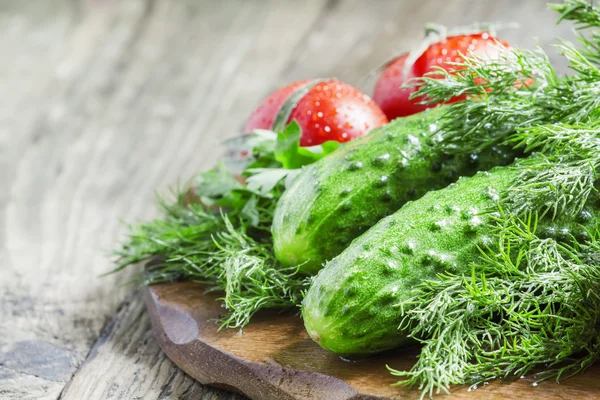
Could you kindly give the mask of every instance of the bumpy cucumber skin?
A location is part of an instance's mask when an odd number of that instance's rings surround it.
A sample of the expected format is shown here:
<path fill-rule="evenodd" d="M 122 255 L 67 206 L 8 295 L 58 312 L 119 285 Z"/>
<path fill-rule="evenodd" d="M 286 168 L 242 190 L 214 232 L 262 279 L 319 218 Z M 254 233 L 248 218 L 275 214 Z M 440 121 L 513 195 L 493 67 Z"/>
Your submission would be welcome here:
<path fill-rule="evenodd" d="M 476 245 L 489 244 L 489 217 L 480 212 L 495 206 L 498 195 L 509 187 L 519 172 L 514 167 L 503 167 L 480 173 L 470 178 L 460 178 L 457 182 L 442 190 L 430 192 L 418 200 L 407 204 L 396 213 L 384 219 L 356 240 L 344 251 L 325 266 L 316 277 L 303 302 L 303 317 L 308 334 L 324 348 L 335 353 L 348 356 L 364 356 L 401 346 L 407 342 L 406 332 L 397 331 L 401 318 L 401 310 L 393 305 L 409 298 L 411 289 L 425 279 L 434 279 L 437 273 L 448 271 L 471 274 L 471 263 L 480 255 Z M 551 224 L 542 221 L 538 229 L 545 229 L 549 235 L 586 235 L 580 223 L 598 224 L 598 213 L 586 212 L 580 221 L 556 222 Z"/>
<path fill-rule="evenodd" d="M 284 194 L 278 204 L 272 227 L 275 253 L 280 262 L 285 265 L 300 265 L 301 272 L 312 275 L 322 268 L 324 262 L 333 258 L 349 245 L 352 240 L 359 236 L 382 218 L 394 212 L 408 201 L 417 199 L 429 191 L 442 188 L 455 181 L 460 176 L 469 176 L 480 170 L 510 163 L 515 155 L 495 148 L 478 155 L 470 154 L 452 157 L 435 154 L 427 142 L 445 108 L 441 107 L 409 117 L 398 119 L 343 147 L 316 163 L 305 168 L 293 184 Z"/>

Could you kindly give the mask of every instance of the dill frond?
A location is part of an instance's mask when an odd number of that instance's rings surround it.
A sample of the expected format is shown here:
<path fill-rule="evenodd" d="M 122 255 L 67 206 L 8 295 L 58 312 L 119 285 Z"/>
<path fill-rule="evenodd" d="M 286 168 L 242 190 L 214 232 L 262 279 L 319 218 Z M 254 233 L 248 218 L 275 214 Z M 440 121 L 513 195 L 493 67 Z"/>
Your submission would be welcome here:
<path fill-rule="evenodd" d="M 548 379 L 562 380 L 585 369 L 600 357 L 600 266 L 597 261 L 600 250 L 597 230 L 586 243 L 562 243 L 550 238 L 543 238 L 538 233 L 538 214 L 528 213 L 523 218 L 502 212 L 495 227 L 497 242 L 493 247 L 481 249 L 482 256 L 473 266 L 471 276 L 454 275 L 449 273 L 439 275 L 437 279 L 425 282 L 416 289 L 412 298 L 396 306 L 407 309 L 400 325 L 401 329 L 410 329 L 411 336 L 421 342 L 423 346 L 417 362 L 410 371 L 398 371 L 388 367 L 393 375 L 405 378 L 396 385 L 418 387 L 422 393 L 421 398 L 448 391 L 451 385 L 477 385 L 496 379 L 519 377 L 543 367 L 542 372 L 535 375 L 537 382 Z"/>
<path fill-rule="evenodd" d="M 118 269 L 140 262 L 152 260 L 139 278 L 139 283 L 143 285 L 188 280 L 204 284 L 207 291 L 222 291 L 224 306 L 227 310 L 219 321 L 221 327 L 240 328 L 246 325 L 257 311 L 263 308 L 293 309 L 301 302 L 301 293 L 308 288 L 311 279 L 297 274 L 297 268 L 283 267 L 274 258 L 269 228 L 271 218 L 267 217 L 259 227 L 253 227 L 249 224 L 241 224 L 237 218 L 235 226 L 227 214 L 210 212 L 198 204 L 183 205 L 178 203 L 170 204 L 162 201 L 161 205 L 165 214 L 163 218 L 132 228 L 128 241 L 116 252 Z M 262 209 L 261 215 L 269 214 L 273 209 Z M 270 200 L 270 205 L 274 208 L 275 200 Z"/>
<path fill-rule="evenodd" d="M 461 55 L 462 62 L 450 63 L 453 68 L 449 71 L 439 68 L 411 84 L 418 88 L 411 98 L 423 98 L 426 104 L 443 103 L 453 98 L 464 96 L 465 100 L 450 104 L 434 140 L 440 151 L 451 154 L 476 152 L 504 141 L 519 130 L 537 125 L 558 123 L 573 124 L 585 124 L 600 115 L 600 32 L 593 30 L 590 36 L 580 32 L 578 36 L 579 46 L 562 40 L 556 47 L 567 60 L 570 68 L 575 74 L 571 76 L 558 76 L 547 56 L 541 48 L 531 51 L 500 48 L 498 58 L 491 60 L 472 53 Z M 561 18 L 575 21 L 576 27 L 581 30 L 600 27 L 600 11 L 581 0 L 568 0 L 564 4 L 551 6 L 561 13 Z"/>
<path fill-rule="evenodd" d="M 114 252 L 117 266 L 113 273 L 134 264 L 146 262 L 146 268 L 137 280 L 141 285 L 188 280 L 205 284 L 208 291 L 223 291 L 222 299 L 226 311 L 220 320 L 221 327 L 243 328 L 257 311 L 264 308 L 293 309 L 299 306 L 303 293 L 308 287 L 311 279 L 298 274 L 298 267 L 283 267 L 274 256 L 271 227 L 276 204 L 284 190 L 293 180 L 303 165 L 308 165 L 336 150 L 340 143 L 330 141 L 311 148 L 299 147 L 302 132 L 295 120 L 278 133 L 260 130 L 227 141 L 232 153 L 223 161 L 242 173 L 237 175 L 223 165 L 198 174 L 185 189 L 175 193 L 173 200 L 159 199 L 159 206 L 163 214 L 161 218 L 129 228 L 128 239 Z M 242 151 L 251 154 L 246 158 L 239 158 Z"/>
<path fill-rule="evenodd" d="M 478 385 L 496 379 L 510 379 L 534 372 L 537 382 L 548 379 L 563 380 L 584 370 L 600 358 L 600 232 L 598 226 L 577 238 L 568 235 L 562 240 L 541 235 L 539 225 L 553 220 L 573 222 L 586 215 L 585 207 L 597 207 L 600 158 L 600 33 L 594 30 L 578 34 L 579 46 L 563 41 L 558 47 L 575 75 L 558 77 L 541 48 L 531 52 L 516 50 L 502 53 L 499 59 L 491 61 L 469 54 L 449 73 L 440 69 L 414 85 L 420 87 L 413 97 L 424 96 L 427 103 L 438 103 L 457 96 L 464 96 L 467 100 L 451 104 L 434 141 L 440 151 L 453 154 L 481 150 L 498 143 L 507 144 L 534 155 L 513 165 L 521 172 L 508 191 L 501 194 L 500 211 L 493 214 L 492 245 L 480 249 L 481 256 L 473 262 L 471 276 L 446 273 L 415 287 L 412 298 L 396 306 L 405 311 L 398 327 L 423 344 L 418 361 L 410 371 L 399 371 L 388 367 L 393 375 L 403 378 L 397 385 L 419 387 L 422 398 L 449 391 L 452 385 Z M 572 20 L 580 31 L 600 27 L 600 10 L 581 0 L 568 0 L 551 8 L 561 13 L 561 19 Z"/>

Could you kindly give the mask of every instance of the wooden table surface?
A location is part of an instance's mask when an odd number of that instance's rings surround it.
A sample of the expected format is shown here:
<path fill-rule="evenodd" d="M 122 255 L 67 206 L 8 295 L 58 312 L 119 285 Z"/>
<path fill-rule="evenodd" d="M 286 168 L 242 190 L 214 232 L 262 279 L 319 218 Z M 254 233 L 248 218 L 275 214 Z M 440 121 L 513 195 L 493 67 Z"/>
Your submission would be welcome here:
<path fill-rule="evenodd" d="M 399 51 L 420 43 L 424 22 L 438 22 L 453 26 L 480 21 L 519 22 L 522 29 L 505 31 L 502 36 L 518 46 L 530 47 L 535 44 L 534 34 L 546 49 L 555 36 L 572 37 L 568 23 L 555 27 L 555 14 L 546 10 L 544 0 L 384 0 L 312 0 L 302 1 L 250 0 L 0 0 L 0 343 L 0 399 L 233 399 L 239 396 L 199 385 L 176 368 L 161 352 L 151 334 L 139 293 L 133 286 L 118 286 L 131 277 L 135 269 L 105 277 L 98 276 L 113 267 L 109 252 L 126 232 L 121 220 L 133 222 L 155 217 L 154 196 L 193 174 L 214 164 L 220 154 L 216 142 L 238 133 L 246 117 L 263 97 L 282 84 L 302 78 L 335 76 L 357 85 L 366 73 Z M 564 71 L 564 63 L 551 51 L 552 58 Z"/>

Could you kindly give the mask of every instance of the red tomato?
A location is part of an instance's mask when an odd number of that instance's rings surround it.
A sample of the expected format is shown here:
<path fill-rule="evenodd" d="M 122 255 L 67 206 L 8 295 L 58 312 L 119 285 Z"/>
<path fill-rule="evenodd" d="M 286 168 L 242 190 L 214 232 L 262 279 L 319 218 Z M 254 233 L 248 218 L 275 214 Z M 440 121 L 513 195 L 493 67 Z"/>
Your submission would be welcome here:
<path fill-rule="evenodd" d="M 297 89 L 310 81 L 311 80 L 304 80 L 294 82 L 271 93 L 250 116 L 247 121 L 243 132 L 250 132 L 256 129 L 271 129 L 275 118 L 280 108 L 290 95 Z"/>
<path fill-rule="evenodd" d="M 479 56 L 486 57 L 492 59 L 498 57 L 500 45 L 510 48 L 507 42 L 496 39 L 486 32 L 476 34 L 452 36 L 430 46 L 415 62 L 409 69 L 405 81 L 403 75 L 403 71 L 408 53 L 402 55 L 387 65 L 376 84 L 373 98 L 390 120 L 398 117 L 410 115 L 420 112 L 436 105 L 424 105 L 418 104 L 420 99 L 409 100 L 409 96 L 418 88 L 400 88 L 412 79 L 421 77 L 425 74 L 432 71 L 434 66 L 441 67 L 448 71 L 457 68 L 445 63 L 462 61 L 458 54 L 468 55 L 469 51 Z M 447 102 L 454 102 L 460 99 L 454 98 Z"/>
<path fill-rule="evenodd" d="M 337 80 L 328 80 L 317 84 L 308 91 L 295 105 L 289 117 L 288 122 L 296 120 L 302 129 L 301 146 L 310 146 L 317 145 L 329 140 L 334 140 L 340 142 L 346 142 L 364 135 L 372 129 L 380 126 L 388 122 L 387 118 L 378 106 L 367 96 L 352 86 Z M 293 92 L 308 81 L 295 82 L 272 93 L 263 102 L 251 115 L 246 124 L 244 131 L 249 132 L 255 129 L 271 129 L 274 121 L 281 107 Z"/>

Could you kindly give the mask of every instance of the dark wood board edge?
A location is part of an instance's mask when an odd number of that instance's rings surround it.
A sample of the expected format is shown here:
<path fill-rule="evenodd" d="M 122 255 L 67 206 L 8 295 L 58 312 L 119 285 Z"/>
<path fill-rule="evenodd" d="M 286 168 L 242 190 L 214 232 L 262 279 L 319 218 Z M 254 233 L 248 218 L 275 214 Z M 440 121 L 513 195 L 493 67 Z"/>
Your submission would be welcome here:
<path fill-rule="evenodd" d="M 180 368 L 200 383 L 225 389 L 256 399 L 275 400 L 313 400 L 317 399 L 332 400 L 370 400 L 386 398 L 361 393 L 342 380 L 320 373 L 287 369 L 278 365 L 262 364 L 248 361 L 222 351 L 204 342 L 199 338 L 197 323 L 189 314 L 185 306 L 172 304 L 164 305 L 159 302 L 154 286 L 143 288 L 145 303 L 150 316 L 153 333 L 159 345 L 168 357 Z M 185 330 L 170 331 L 166 324 L 179 327 L 184 326 Z M 195 363 L 189 363 L 190 358 Z"/>

